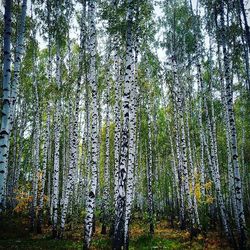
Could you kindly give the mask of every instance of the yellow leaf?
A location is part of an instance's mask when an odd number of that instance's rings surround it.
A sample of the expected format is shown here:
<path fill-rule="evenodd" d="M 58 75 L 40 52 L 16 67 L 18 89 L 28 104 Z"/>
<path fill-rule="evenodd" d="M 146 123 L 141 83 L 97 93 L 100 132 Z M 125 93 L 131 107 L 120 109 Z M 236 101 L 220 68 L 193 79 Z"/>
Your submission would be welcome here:
<path fill-rule="evenodd" d="M 200 233 L 197 238 L 199 240 L 203 240 L 203 237 Z"/>
<path fill-rule="evenodd" d="M 206 191 L 207 190 L 211 189 L 212 185 L 212 181 L 208 181 L 210 182 L 205 183 L 204 188 L 205 186 Z"/>

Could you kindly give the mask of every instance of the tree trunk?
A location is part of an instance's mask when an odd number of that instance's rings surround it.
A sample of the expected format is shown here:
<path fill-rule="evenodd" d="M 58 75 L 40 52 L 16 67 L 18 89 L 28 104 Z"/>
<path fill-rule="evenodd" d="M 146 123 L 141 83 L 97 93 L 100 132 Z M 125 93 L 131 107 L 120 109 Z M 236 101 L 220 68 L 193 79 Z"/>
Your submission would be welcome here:
<path fill-rule="evenodd" d="M 131 88 L 133 76 L 132 68 L 133 60 L 132 37 L 132 2 L 133 1 L 129 0 L 128 5 L 127 35 L 126 59 L 125 72 L 125 80 L 123 98 L 123 108 L 122 106 L 123 114 L 123 125 L 121 138 L 120 161 L 118 175 L 118 187 L 117 204 L 115 214 L 116 217 L 114 231 L 113 248 L 119 250 L 124 246 L 124 221 L 126 201 L 126 194 L 127 170 L 127 164 L 129 141 L 129 112 L 130 98 Z"/>
<path fill-rule="evenodd" d="M 221 36 L 221 40 L 223 51 L 224 73 L 226 85 L 226 100 L 229 119 L 231 134 L 231 142 L 232 154 L 234 173 L 234 184 L 236 201 L 237 209 L 237 214 L 238 214 L 237 218 L 239 221 L 237 224 L 239 225 L 238 229 L 238 233 L 240 237 L 240 241 L 239 242 L 240 248 L 245 248 L 246 240 L 246 225 L 243 205 L 242 192 L 242 187 L 240 171 L 239 163 L 238 158 L 237 135 L 233 106 L 233 97 L 232 82 L 230 78 L 230 73 L 229 54 L 227 50 L 226 44 L 224 16 L 224 7 L 222 2 L 220 6 L 221 25 L 222 29 Z"/>
<path fill-rule="evenodd" d="M 121 85 L 119 61 L 118 50 L 118 42 L 116 38 L 115 43 L 114 59 L 115 83 L 115 96 L 117 97 L 115 101 L 114 112 L 115 120 L 115 124 L 114 149 L 114 159 L 115 163 L 114 170 L 114 192 L 115 210 L 117 209 L 117 205 L 119 189 L 118 180 L 119 167 L 120 153 L 121 133 L 121 114 L 120 110 L 121 106 L 120 104 L 121 94 Z"/>
<path fill-rule="evenodd" d="M 43 211 L 44 199 L 44 195 L 45 185 L 47 166 L 48 153 L 48 149 L 50 142 L 49 143 L 50 124 L 50 108 L 48 103 L 47 114 L 46 128 L 45 131 L 44 140 L 43 157 L 42 178 L 41 180 L 40 197 L 38 205 L 38 213 L 37 228 L 37 232 L 39 233 L 43 232 L 41 231 L 42 219 Z"/>
<path fill-rule="evenodd" d="M 182 183 L 185 194 L 185 199 L 187 202 L 188 224 L 190 226 L 190 230 L 192 231 L 193 225 L 194 220 L 192 210 L 192 202 L 190 194 L 189 183 L 189 178 L 187 160 L 187 154 L 186 137 L 184 123 L 184 107 L 185 103 L 184 98 L 184 94 L 178 78 L 177 71 L 177 64 L 175 60 L 175 57 L 173 57 L 173 62 L 174 86 L 174 91 L 176 94 L 176 98 L 177 112 L 178 116 L 177 117 L 179 121 L 180 131 L 181 136 L 180 140 L 181 144 L 181 170 L 180 168 Z"/>
<path fill-rule="evenodd" d="M 228 222 L 228 218 L 221 190 L 221 180 L 219 170 L 219 166 L 217 165 L 215 153 L 215 148 L 214 144 L 215 144 L 212 131 L 211 123 L 208 111 L 207 101 L 203 91 L 203 80 L 201 76 L 201 67 L 199 63 L 197 69 L 199 77 L 198 82 L 199 80 L 201 94 L 203 101 L 207 123 L 207 128 L 210 139 L 210 143 L 211 153 L 209 150 L 207 137 L 205 133 L 203 133 L 203 139 L 204 147 L 207 153 L 209 170 L 210 170 L 215 187 L 216 195 L 219 209 L 224 230 L 228 238 L 231 242 L 233 242 L 233 238 L 231 230 L 229 227 Z"/>
<path fill-rule="evenodd" d="M 55 105 L 56 107 L 54 119 L 54 159 L 53 180 L 52 200 L 53 214 L 53 237 L 57 237 L 58 235 L 57 228 L 58 220 L 58 216 L 59 194 L 59 168 L 60 163 L 59 152 L 60 144 L 61 122 L 61 102 L 60 98 L 58 98 Z M 60 67 L 61 63 L 60 54 L 60 48 L 57 40 L 57 51 L 56 58 L 57 62 L 56 67 L 56 80 L 58 88 L 60 88 L 61 82 L 61 72 Z"/>
<path fill-rule="evenodd" d="M 90 243 L 92 235 L 94 214 L 95 207 L 96 203 L 97 179 L 98 172 L 97 168 L 98 158 L 98 116 L 97 97 L 97 93 L 96 68 L 96 39 L 95 16 L 95 1 L 88 2 L 89 12 L 89 19 L 90 23 L 89 40 L 90 60 L 89 73 L 89 81 L 92 91 L 92 101 L 93 105 L 92 118 L 92 124 L 91 139 L 92 143 L 91 152 L 92 153 L 91 158 L 91 168 L 92 172 L 90 188 L 87 198 L 85 223 L 84 224 L 84 248 L 88 249 L 90 247 Z"/>
<path fill-rule="evenodd" d="M 129 148 L 128 160 L 127 175 L 126 196 L 125 220 L 124 229 L 124 248 L 128 250 L 129 240 L 129 225 L 131 214 L 132 204 L 133 200 L 134 180 L 135 157 L 136 153 L 136 123 L 137 101 L 137 97 L 136 80 L 134 76 L 135 74 L 135 61 L 133 60 L 131 69 L 132 69 L 133 78 L 132 82 L 130 100 L 129 121 L 129 144 L 128 142 Z"/>
<path fill-rule="evenodd" d="M 109 172 L 110 164 L 110 156 L 109 158 L 110 150 L 110 121 L 109 112 L 110 106 L 109 102 L 110 94 L 110 79 L 107 79 L 107 97 L 106 104 L 107 102 L 106 113 L 106 130 L 105 149 L 105 157 L 104 176 L 104 182 L 103 201 L 103 209 L 102 214 L 103 212 L 102 225 L 102 229 L 101 234 L 106 234 L 107 233 L 106 229 L 109 219 L 109 206 L 110 206 L 109 202 L 110 196 L 109 197 L 110 189 L 110 176 Z M 108 78 L 110 74 L 108 70 Z"/>
<path fill-rule="evenodd" d="M 9 148 L 10 130 L 11 127 L 10 122 L 11 105 L 10 94 L 10 89 L 11 67 L 11 50 L 10 52 L 11 44 L 11 16 L 12 0 L 10 0 L 5 2 L 4 26 L 4 45 L 3 52 L 4 50 L 3 69 L 3 94 L 2 101 L 3 99 L 2 112 L 1 124 L 0 139 L 0 212 L 3 208 L 5 196 L 6 180 L 7 176 L 8 152 Z"/>
<path fill-rule="evenodd" d="M 146 106 L 147 110 L 148 126 L 148 150 L 147 169 L 147 183 L 148 201 L 148 211 L 149 215 L 150 233 L 153 234 L 154 232 L 153 211 L 153 200 L 152 181 L 152 177 L 153 179 L 152 172 L 153 163 L 152 152 L 152 137 L 151 124 L 150 105 L 150 98 L 148 101 L 148 105 Z"/>
<path fill-rule="evenodd" d="M 250 32 L 248 24 L 247 17 L 244 4 L 244 0 L 239 0 L 240 2 L 241 13 L 242 13 L 244 21 L 245 27 L 245 32 L 246 38 L 248 45 L 250 51 Z"/>
<path fill-rule="evenodd" d="M 70 136 L 70 154 L 69 169 L 67 173 L 64 174 L 67 176 L 67 181 L 65 186 L 66 190 L 65 191 L 65 195 L 63 198 L 63 205 L 61 213 L 61 237 L 64 231 L 65 223 L 67 212 L 69 200 L 70 195 L 72 194 L 74 183 L 76 183 L 73 178 L 76 176 L 78 157 L 77 158 L 78 146 L 78 133 L 79 111 L 79 106 L 80 100 L 81 86 L 82 74 L 83 54 L 82 47 L 80 53 L 79 57 L 78 76 L 77 83 L 77 87 L 75 95 L 75 110 L 74 114 L 69 114 L 71 118 L 70 121 L 72 128 L 72 130 Z M 70 57 L 71 59 L 71 52 L 69 47 L 69 76 L 71 80 L 71 68 L 70 66 L 71 62 Z M 83 45 L 82 42 L 81 45 Z"/>

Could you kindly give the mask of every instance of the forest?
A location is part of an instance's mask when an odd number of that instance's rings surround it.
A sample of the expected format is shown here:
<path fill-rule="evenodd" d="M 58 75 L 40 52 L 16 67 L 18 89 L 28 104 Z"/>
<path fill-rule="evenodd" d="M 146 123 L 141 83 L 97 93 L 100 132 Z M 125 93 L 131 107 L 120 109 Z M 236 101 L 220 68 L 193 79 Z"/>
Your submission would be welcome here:
<path fill-rule="evenodd" d="M 250 27 L 250 6 L 246 0 L 33 0 L 3 0 L 0 4 L 0 77 L 2 81 L 0 106 L 1 110 L 0 151 L 0 249 L 181 249 L 250 249 Z"/>

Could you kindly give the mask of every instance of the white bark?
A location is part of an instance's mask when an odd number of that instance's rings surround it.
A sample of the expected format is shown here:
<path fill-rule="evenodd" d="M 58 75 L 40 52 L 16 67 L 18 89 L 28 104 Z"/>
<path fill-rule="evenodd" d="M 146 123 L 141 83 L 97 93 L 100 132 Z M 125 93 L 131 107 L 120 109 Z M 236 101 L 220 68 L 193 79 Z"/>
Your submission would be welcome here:
<path fill-rule="evenodd" d="M 3 95 L 2 116 L 1 120 L 0 143 L 0 211 L 2 210 L 5 197 L 5 190 L 7 174 L 8 154 L 9 146 L 10 126 L 10 111 L 11 113 L 10 106 L 11 101 L 10 98 L 10 89 L 11 67 L 11 50 L 10 52 L 11 46 L 11 13 L 12 1 L 10 0 L 5 2 L 4 26 L 4 44 L 3 75 Z"/>
<path fill-rule="evenodd" d="M 31 219 L 32 227 L 34 230 L 36 212 L 38 191 L 38 178 L 40 163 L 40 158 L 39 160 L 40 154 L 40 119 L 39 96 L 38 91 L 37 70 L 37 61 L 35 47 L 33 47 L 32 56 L 33 69 L 32 72 L 32 77 L 34 88 L 35 93 L 35 97 L 34 124 L 34 159 L 33 158 L 34 165 L 33 173 L 32 190 L 32 195 L 33 201 L 32 199 L 31 214 Z M 36 32 L 35 27 L 33 27 L 32 36 L 32 37 L 35 42 L 36 36 Z"/>
<path fill-rule="evenodd" d="M 59 157 L 60 139 L 61 127 L 61 101 L 59 97 L 56 101 L 56 108 L 54 118 L 54 159 L 53 180 L 52 198 L 53 216 L 53 236 L 56 237 L 57 235 L 58 213 L 59 197 L 59 166 L 60 162 Z M 57 42 L 56 65 L 56 80 L 58 88 L 60 88 L 61 84 L 61 72 L 60 68 L 61 64 L 60 53 L 60 48 L 57 40 Z"/>
<path fill-rule="evenodd" d="M 12 112 L 13 115 L 13 112 L 17 96 L 17 90 L 19 82 L 19 77 L 20 73 L 21 63 L 24 47 L 25 24 L 26 19 L 27 5 L 27 0 L 23 0 L 22 6 L 22 10 L 20 18 L 20 27 L 18 33 L 19 31 L 17 38 L 15 52 L 14 72 L 14 77 L 11 86 L 11 101 L 12 108 L 11 106 Z M 11 120 L 13 120 L 14 117 L 13 116 Z"/>
<path fill-rule="evenodd" d="M 128 245 L 128 234 L 129 224 L 133 199 L 134 181 L 134 174 L 136 147 L 136 124 L 137 98 L 136 81 L 135 77 L 134 77 L 133 77 L 131 89 L 130 101 L 129 120 L 129 140 L 128 144 L 129 148 L 128 160 L 127 175 L 126 196 L 126 202 L 125 200 L 126 205 L 125 214 L 124 235 L 124 241 L 125 249 Z M 133 60 L 131 67 L 132 72 L 133 76 L 135 75 L 135 61 Z"/>
<path fill-rule="evenodd" d="M 74 181 L 74 177 L 76 177 L 78 159 L 77 155 L 78 151 L 78 128 L 79 112 L 80 94 L 81 90 L 82 70 L 83 51 L 80 51 L 79 60 L 79 67 L 77 84 L 75 104 L 75 110 L 74 114 L 69 114 L 71 117 L 70 121 L 72 129 L 72 134 L 70 134 L 70 155 L 69 168 L 68 173 L 64 174 L 69 177 L 67 177 L 67 182 L 66 186 L 65 195 L 63 198 L 63 205 L 61 213 L 61 232 L 62 234 L 64 230 L 67 211 L 69 200 L 69 198 L 73 190 L 73 186 L 76 182 Z M 71 52 L 69 48 L 69 59 L 70 60 L 71 56 Z M 70 66 L 71 62 L 69 60 L 69 66 Z M 71 76 L 71 68 L 69 71 Z"/>
<path fill-rule="evenodd" d="M 184 104 L 185 106 L 184 98 L 184 94 L 178 78 L 177 71 L 177 64 L 175 60 L 175 58 L 173 58 L 173 62 L 174 84 L 174 88 L 176 88 L 176 92 L 175 90 L 176 95 L 177 111 L 179 122 L 181 136 L 180 140 L 181 144 L 181 178 L 183 181 L 183 187 L 185 192 L 185 196 L 187 201 L 187 206 L 188 218 L 190 226 L 193 226 L 193 222 L 194 220 L 192 210 L 192 202 L 190 194 L 189 183 L 189 178 L 187 162 L 187 154 L 186 137 L 184 123 Z"/>
<path fill-rule="evenodd" d="M 200 150 L 200 170 L 199 168 L 200 176 L 200 182 L 202 199 L 204 199 L 205 195 L 205 190 L 204 186 L 205 182 L 205 174 L 204 155 L 204 141 L 203 139 L 204 135 L 204 131 L 202 121 L 202 94 L 200 88 L 200 79 L 199 72 L 197 73 L 198 87 L 198 91 L 200 94 L 199 98 L 198 117 L 199 128 Z"/>
<path fill-rule="evenodd" d="M 229 118 L 231 137 L 231 144 L 233 164 L 234 174 L 234 180 L 235 196 L 237 209 L 237 213 L 236 220 L 238 220 L 237 225 L 239 225 L 238 229 L 238 233 L 240 236 L 240 247 L 244 247 L 246 240 L 246 224 L 244 211 L 243 204 L 242 189 L 242 185 L 238 155 L 237 132 L 233 107 L 233 97 L 232 82 L 230 78 L 230 72 L 229 55 L 226 44 L 226 32 L 224 20 L 224 7 L 222 2 L 220 8 L 220 18 L 222 31 L 221 34 L 221 40 L 223 52 L 224 71 L 224 75 L 226 84 L 226 97 L 227 109 Z"/>
<path fill-rule="evenodd" d="M 38 206 L 38 222 L 37 229 L 39 233 L 41 230 L 43 206 L 44 204 L 44 198 L 45 184 L 47 168 L 48 150 L 49 144 L 50 144 L 49 140 L 50 126 L 50 108 L 48 103 L 47 112 L 47 118 L 45 131 L 44 138 L 43 156 L 42 171 L 42 176 L 40 192 L 40 196 Z"/>
<path fill-rule="evenodd" d="M 211 152 L 210 152 L 208 144 L 208 139 L 205 133 L 202 133 L 204 147 L 206 151 L 208 159 L 208 163 L 209 169 L 211 173 L 213 182 L 214 182 L 216 192 L 216 196 L 218 203 L 219 208 L 222 222 L 224 229 L 225 232 L 228 238 L 231 238 L 231 233 L 229 228 L 227 215 L 221 189 L 221 183 L 220 178 L 219 167 L 217 164 L 215 154 L 215 142 L 213 136 L 210 118 L 209 116 L 207 102 L 206 98 L 204 95 L 203 84 L 203 80 L 201 74 L 201 66 L 199 63 L 197 66 L 198 76 L 198 78 L 200 86 L 201 95 L 202 97 L 205 110 L 207 128 L 210 140 L 210 146 Z"/>
<path fill-rule="evenodd" d="M 183 187 L 182 168 L 181 150 L 180 147 L 180 135 L 178 119 L 177 120 L 178 114 L 178 109 L 176 108 L 175 93 L 173 93 L 173 100 L 174 118 L 174 130 L 176 131 L 175 138 L 176 150 L 177 166 L 178 182 L 179 186 L 178 187 L 180 203 L 180 212 L 179 216 L 180 220 L 180 226 L 183 230 L 185 226 L 185 221 L 184 208 L 185 210 L 184 203 L 184 196 Z"/>
<path fill-rule="evenodd" d="M 147 116 L 148 138 L 148 146 L 147 173 L 147 182 L 148 202 L 148 209 L 150 224 L 150 233 L 154 233 L 153 213 L 153 195 L 152 184 L 153 174 L 152 170 L 153 164 L 152 140 L 152 136 L 151 121 L 152 120 L 150 112 L 151 103 L 150 100 L 150 96 L 148 100 L 148 104 L 146 107 Z"/>
<path fill-rule="evenodd" d="M 128 14 L 127 27 L 126 50 L 125 78 L 124 90 L 123 95 L 123 105 L 122 109 L 123 113 L 123 123 L 121 139 L 120 157 L 120 161 L 118 175 L 118 191 L 115 215 L 116 217 L 115 222 L 114 235 L 113 248 L 120 249 L 124 244 L 124 221 L 126 201 L 126 194 L 127 170 L 128 151 L 129 135 L 129 124 L 130 120 L 129 115 L 129 111 L 131 87 L 133 79 L 133 75 L 132 68 L 133 60 L 132 37 L 132 19 L 133 13 L 132 6 L 131 7 L 132 1 L 130 0 L 128 2 Z"/>
<path fill-rule="evenodd" d="M 197 227 L 200 228 L 200 223 L 198 209 L 197 201 L 195 193 L 195 175 L 193 157 L 191 145 L 190 131 L 189 120 L 189 115 L 191 112 L 190 108 L 186 111 L 188 111 L 188 113 L 186 116 L 186 124 L 187 140 L 188 154 L 190 167 L 190 171 L 192 187 L 192 194 L 193 206 L 195 218 L 195 222 L 193 220 L 193 224 L 196 222 Z"/>
<path fill-rule="evenodd" d="M 110 99 L 110 82 L 109 75 L 110 73 L 108 69 L 108 76 L 107 83 L 107 87 L 106 106 L 107 104 L 106 111 L 106 129 L 105 148 L 105 157 L 104 176 L 104 182 L 103 201 L 103 207 L 102 232 L 104 234 L 106 234 L 106 226 L 109 221 L 109 216 L 110 216 L 109 212 L 110 208 L 109 209 L 110 204 L 109 199 L 110 201 L 110 172 L 109 174 L 110 168 L 110 113 L 110 103 L 109 105 Z"/>
<path fill-rule="evenodd" d="M 20 126 L 19 135 L 19 148 L 18 152 L 17 165 L 15 170 L 14 181 L 14 190 L 17 190 L 19 185 L 19 180 L 21 167 L 22 157 L 23 154 L 22 154 L 24 146 L 23 142 L 23 138 L 25 129 L 27 122 L 27 116 L 24 114 L 26 114 L 25 105 L 22 105 L 22 109 L 23 109 L 21 117 L 22 117 Z"/>
<path fill-rule="evenodd" d="M 84 226 L 85 231 L 84 232 L 84 244 L 85 248 L 89 248 L 92 234 L 93 226 L 93 221 L 94 213 L 96 202 L 97 180 L 98 170 L 97 172 L 98 154 L 98 118 L 97 95 L 97 91 L 96 68 L 96 39 L 95 16 L 95 1 L 88 2 L 89 12 L 89 19 L 90 23 L 89 38 L 90 61 L 89 72 L 89 82 L 91 87 L 92 93 L 92 101 L 93 105 L 92 116 L 92 125 L 91 138 L 92 144 L 91 151 L 92 155 L 91 164 L 91 170 L 92 174 L 91 179 L 91 184 L 87 199 L 86 210 L 87 208 Z"/>
<path fill-rule="evenodd" d="M 21 65 L 21 61 L 24 47 L 24 43 L 25 25 L 26 14 L 27 6 L 27 0 L 23 0 L 21 13 L 20 16 L 20 24 L 17 36 L 15 51 L 14 70 L 14 74 L 13 81 L 11 82 L 10 103 L 10 132 L 11 132 L 14 121 L 15 111 L 16 110 L 15 105 L 17 97 L 17 89 L 19 82 L 19 78 Z M 14 183 L 13 188 L 15 184 L 16 183 Z M 7 156 L 8 158 L 8 153 Z"/>
<path fill-rule="evenodd" d="M 114 76 L 115 84 L 115 94 L 117 98 L 116 99 L 114 108 L 115 120 L 115 133 L 114 144 L 115 148 L 114 151 L 114 159 L 115 163 L 114 172 L 114 181 L 115 185 L 114 190 L 114 194 L 115 208 L 117 208 L 117 203 L 119 190 L 118 179 L 119 167 L 120 151 L 121 131 L 121 114 L 120 110 L 121 84 L 121 80 L 119 76 L 119 64 L 118 47 L 117 40 L 116 42 L 115 40 L 116 46 L 114 53 L 114 66 L 115 78 Z"/>
<path fill-rule="evenodd" d="M 32 215 L 31 213 L 32 219 L 32 227 L 34 228 L 36 209 L 37 205 L 38 191 L 38 178 L 40 162 L 39 158 L 40 152 L 40 121 L 39 106 L 39 102 L 38 91 L 37 80 L 35 79 L 36 75 L 35 77 L 36 70 L 35 70 L 33 78 L 34 78 L 35 96 L 35 108 L 36 106 L 34 118 L 35 119 L 34 140 L 35 147 L 34 150 L 34 169 L 33 173 L 32 192 L 33 199 L 32 202 Z"/>

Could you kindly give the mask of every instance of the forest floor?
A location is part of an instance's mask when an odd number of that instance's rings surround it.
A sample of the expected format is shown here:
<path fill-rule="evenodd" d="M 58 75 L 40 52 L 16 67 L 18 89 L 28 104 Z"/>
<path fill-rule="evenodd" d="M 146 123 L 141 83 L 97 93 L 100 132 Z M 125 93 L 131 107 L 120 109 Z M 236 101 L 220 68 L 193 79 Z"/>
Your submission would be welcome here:
<path fill-rule="evenodd" d="M 181 249 L 193 249 L 197 250 L 202 249 L 214 249 L 218 250 L 221 249 L 225 250 L 230 248 L 225 240 L 219 232 L 208 232 L 206 237 L 199 235 L 191 240 L 188 232 L 170 228 L 170 226 L 163 220 L 156 223 L 155 234 L 151 236 L 148 232 L 148 227 L 144 222 L 136 221 L 132 223 L 130 231 L 130 245 L 129 249 Z M 11 217 L 1 219 L 0 224 L 0 249 L 70 249 L 82 249 L 82 225 L 75 225 L 73 229 L 67 229 L 63 239 L 52 239 L 51 234 L 51 227 L 43 228 L 43 234 L 38 234 L 30 233 L 29 228 L 29 218 Z M 108 235 L 102 235 L 100 224 L 96 224 L 96 230 L 91 245 L 91 249 L 96 250 L 107 249 L 111 249 L 111 241 Z"/>

